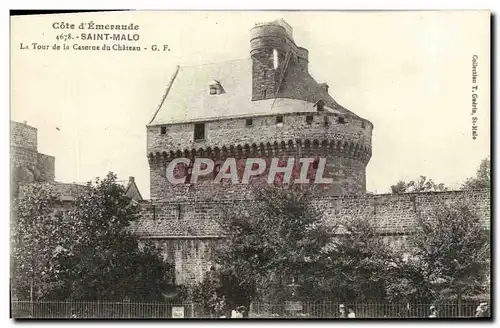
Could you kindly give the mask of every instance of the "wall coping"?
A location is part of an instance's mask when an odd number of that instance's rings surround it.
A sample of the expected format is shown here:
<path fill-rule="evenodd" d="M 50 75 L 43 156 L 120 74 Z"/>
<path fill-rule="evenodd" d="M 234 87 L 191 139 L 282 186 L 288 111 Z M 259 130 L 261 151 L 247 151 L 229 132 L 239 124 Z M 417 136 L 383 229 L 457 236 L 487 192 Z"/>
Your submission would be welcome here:
<path fill-rule="evenodd" d="M 467 194 L 491 194 L 490 189 L 473 189 L 469 190 L 456 190 L 442 191 L 420 192 L 396 194 L 391 193 L 377 194 L 359 194 L 331 196 L 320 196 L 315 198 L 315 200 L 327 200 L 350 199 L 369 199 L 392 198 L 396 199 L 401 198 L 408 198 L 418 196 L 448 195 Z M 139 202 L 140 205 L 147 205 L 170 204 L 174 205 L 183 204 L 203 203 L 208 204 L 217 204 L 246 202 L 253 201 L 253 199 L 243 198 L 231 199 L 209 200 L 204 199 L 202 200 L 152 200 L 150 199 Z"/>

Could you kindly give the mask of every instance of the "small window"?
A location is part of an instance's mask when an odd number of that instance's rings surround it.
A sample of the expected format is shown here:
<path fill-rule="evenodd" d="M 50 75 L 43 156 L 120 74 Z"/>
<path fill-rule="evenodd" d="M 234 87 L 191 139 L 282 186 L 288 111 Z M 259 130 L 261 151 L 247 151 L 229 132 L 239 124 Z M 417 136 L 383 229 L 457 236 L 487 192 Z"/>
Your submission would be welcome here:
<path fill-rule="evenodd" d="M 216 164 L 214 167 L 213 173 L 214 179 L 217 176 L 220 171 L 221 166 L 220 164 Z"/>
<path fill-rule="evenodd" d="M 192 166 L 187 166 L 186 169 L 186 178 L 185 182 L 186 184 L 190 184 L 191 179 L 192 175 Z"/>
<path fill-rule="evenodd" d="M 323 101 L 319 101 L 317 104 L 317 110 L 319 111 L 323 111 L 324 109 L 324 103 Z"/>
<path fill-rule="evenodd" d="M 205 124 L 203 123 L 199 124 L 195 124 L 194 137 L 195 140 L 204 140 L 205 138 Z"/>
<path fill-rule="evenodd" d="M 251 119 L 246 119 L 246 126 L 249 127 L 253 125 L 253 119 L 249 118 Z"/>
<path fill-rule="evenodd" d="M 276 118 L 276 124 L 282 124 L 283 122 L 283 117 L 282 115 L 278 115 Z"/>
<path fill-rule="evenodd" d="M 164 134 L 166 134 L 166 128 L 167 127 L 163 126 L 162 125 L 160 133 L 163 135 Z"/>
<path fill-rule="evenodd" d="M 345 124 L 346 122 L 344 117 L 338 117 L 338 123 Z"/>
<path fill-rule="evenodd" d="M 306 118 L 306 123 L 310 125 L 311 123 L 312 125 L 313 120 L 313 116 L 311 115 L 307 115 Z"/>
<path fill-rule="evenodd" d="M 325 116 L 324 119 L 324 125 L 327 126 L 329 125 L 329 121 L 328 116 Z"/>
<path fill-rule="evenodd" d="M 217 94 L 217 87 L 215 85 L 211 85 L 210 88 L 210 95 L 214 95 Z"/>

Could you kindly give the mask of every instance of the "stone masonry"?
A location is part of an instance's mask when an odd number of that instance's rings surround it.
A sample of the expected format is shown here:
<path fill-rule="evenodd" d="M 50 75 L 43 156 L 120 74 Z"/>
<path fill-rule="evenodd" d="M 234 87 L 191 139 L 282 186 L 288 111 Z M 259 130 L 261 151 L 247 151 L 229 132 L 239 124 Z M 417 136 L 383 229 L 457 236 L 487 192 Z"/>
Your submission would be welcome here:
<path fill-rule="evenodd" d="M 142 220 L 132 227 L 134 233 L 142 239 L 155 241 L 163 250 L 165 260 L 175 265 L 177 284 L 191 285 L 201 280 L 204 274 L 213 264 L 211 260 L 214 250 L 223 240 L 217 222 L 220 218 L 220 206 L 243 206 L 247 200 L 236 199 L 224 201 L 199 201 L 191 199 L 182 201 L 169 201 L 153 202 L 145 201 L 141 203 L 141 214 Z M 416 219 L 419 215 L 428 216 L 434 207 L 444 203 L 450 202 L 465 196 L 473 205 L 475 210 L 480 216 L 485 228 L 490 230 L 490 208 L 491 202 L 489 190 L 476 190 L 466 194 L 460 191 L 438 192 L 405 194 L 357 195 L 326 196 L 316 199 L 314 205 L 323 211 L 324 219 L 327 223 L 332 223 L 342 218 L 359 217 L 368 217 L 374 222 L 379 231 L 392 246 L 411 253 L 407 240 L 411 233 Z"/>
<path fill-rule="evenodd" d="M 13 190 L 17 189 L 16 185 L 20 183 L 35 182 L 52 182 L 55 178 L 55 157 L 38 153 L 37 129 L 24 123 L 11 121 L 11 136 L 10 147 L 11 169 L 11 175 L 14 180 L 12 187 Z"/>
<path fill-rule="evenodd" d="M 460 192 L 427 193 L 398 195 L 366 195 L 366 167 L 371 157 L 373 124 L 340 105 L 329 95 L 327 82 L 319 83 L 309 74 L 309 51 L 295 43 L 292 27 L 282 20 L 258 24 L 250 30 L 250 59 L 194 66 L 178 67 L 167 86 L 161 103 L 147 126 L 147 154 L 150 170 L 150 187 L 151 201 L 141 201 L 141 221 L 131 228 L 140 239 L 154 240 L 163 250 L 165 260 L 176 266 L 176 284 L 191 285 L 200 281 L 213 262 L 213 252 L 224 240 L 217 222 L 221 214 L 221 206 L 246 206 L 251 186 L 266 182 L 267 170 L 260 176 L 252 177 L 249 185 L 237 184 L 224 180 L 220 183 L 212 183 L 223 162 L 230 157 L 235 159 L 240 180 L 246 160 L 257 157 L 264 159 L 268 167 L 272 158 L 279 158 L 282 164 L 290 159 L 315 158 L 307 177 L 313 178 L 319 158 L 326 158 L 326 171 L 323 176 L 333 179 L 333 183 L 321 185 L 314 204 L 323 212 L 326 223 L 348 217 L 367 216 L 375 222 L 381 234 L 395 247 L 408 249 L 406 238 L 412 231 L 413 224 L 419 215 L 427 215 L 431 209 L 442 201 L 448 202 L 464 195 Z M 468 193 L 488 230 L 490 214 L 490 195 L 486 190 Z M 190 183 L 193 161 L 199 157 L 212 159 L 215 164 L 214 173 L 200 178 L 197 183 Z M 180 164 L 175 167 L 175 177 L 186 177 L 186 183 L 173 185 L 166 178 L 166 167 L 176 158 L 188 158 L 192 162 L 188 165 Z M 294 166 L 295 175 L 299 168 Z"/>

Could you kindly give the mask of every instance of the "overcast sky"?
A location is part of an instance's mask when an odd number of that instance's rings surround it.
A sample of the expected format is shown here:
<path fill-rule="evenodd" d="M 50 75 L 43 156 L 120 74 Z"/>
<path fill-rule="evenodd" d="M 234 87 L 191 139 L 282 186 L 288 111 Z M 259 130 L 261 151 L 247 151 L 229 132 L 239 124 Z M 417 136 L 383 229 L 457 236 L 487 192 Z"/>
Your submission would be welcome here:
<path fill-rule="evenodd" d="M 127 12 L 121 13 L 64 15 L 12 18 L 12 77 L 11 120 L 26 121 L 37 128 L 39 151 L 56 157 L 56 180 L 66 182 L 83 182 L 111 171 L 116 172 L 123 181 L 134 175 L 143 197 L 149 198 L 149 171 L 146 153 L 146 125 L 158 106 L 176 65 L 191 65 L 249 57 L 249 31 L 254 23 L 283 18 L 294 28 L 294 38 L 297 44 L 308 49 L 310 54 L 310 73 L 320 82 L 328 82 L 331 94 L 340 104 L 374 123 L 372 157 L 367 169 L 367 190 L 380 192 L 389 192 L 389 186 L 399 180 L 416 179 L 422 174 L 454 187 L 475 174 L 481 160 L 489 155 L 490 146 L 489 85 L 489 14 L 468 12 L 373 13 L 367 12 L 309 12 Z M 20 42 L 53 45 L 61 32 L 80 34 L 80 30 L 54 30 L 51 24 L 57 21 L 78 24 L 92 20 L 97 23 L 139 24 L 140 46 L 169 44 L 170 52 L 38 51 L 20 49 Z M 472 55 L 478 55 L 478 121 L 479 137 L 473 141 L 471 134 L 472 82 Z M 94 44 L 90 40 L 79 44 Z"/>

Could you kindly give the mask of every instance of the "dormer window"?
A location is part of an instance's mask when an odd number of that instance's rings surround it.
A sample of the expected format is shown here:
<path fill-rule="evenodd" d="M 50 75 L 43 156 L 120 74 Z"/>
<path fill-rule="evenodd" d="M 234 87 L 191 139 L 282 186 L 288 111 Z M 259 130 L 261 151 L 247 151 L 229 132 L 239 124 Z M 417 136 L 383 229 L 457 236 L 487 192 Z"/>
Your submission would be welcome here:
<path fill-rule="evenodd" d="M 316 102 L 314 106 L 315 107 L 317 108 L 317 111 L 324 111 L 324 104 L 325 104 L 324 100 L 320 100 Z"/>
<path fill-rule="evenodd" d="M 166 134 L 166 127 L 164 126 L 163 125 L 160 129 L 160 133 L 163 135 Z"/>
<path fill-rule="evenodd" d="M 344 117 L 338 117 L 338 123 L 343 124 L 347 123 L 346 122 Z"/>
<path fill-rule="evenodd" d="M 313 116 L 311 115 L 307 115 L 306 118 L 306 123 L 309 125 L 311 125 L 313 121 Z"/>
<path fill-rule="evenodd" d="M 217 93 L 217 89 L 216 85 L 210 85 L 210 95 L 216 95 Z"/>
<path fill-rule="evenodd" d="M 214 80 L 215 82 L 211 84 L 210 85 L 210 95 L 216 95 L 220 94 L 225 93 L 225 92 L 220 82 L 215 80 Z"/>
<path fill-rule="evenodd" d="M 276 123 L 277 125 L 281 124 L 282 126 L 283 122 L 283 117 L 282 115 L 278 115 L 276 118 Z"/>
<path fill-rule="evenodd" d="M 247 119 L 246 120 L 246 126 L 249 127 L 253 125 L 253 119 L 251 118 Z"/>

